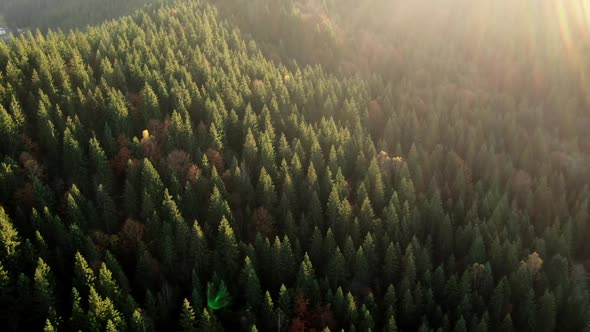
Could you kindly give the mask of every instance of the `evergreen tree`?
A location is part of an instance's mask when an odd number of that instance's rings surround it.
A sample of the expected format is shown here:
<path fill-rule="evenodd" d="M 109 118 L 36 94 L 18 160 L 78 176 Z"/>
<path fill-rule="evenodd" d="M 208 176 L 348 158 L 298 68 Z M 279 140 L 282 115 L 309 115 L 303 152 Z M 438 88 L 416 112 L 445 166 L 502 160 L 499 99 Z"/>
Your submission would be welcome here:
<path fill-rule="evenodd" d="M 285 286 L 286 285 L 282 284 L 279 291 L 279 297 L 278 306 L 282 313 L 288 317 L 290 317 L 292 302 L 291 296 L 288 290 Z"/>
<path fill-rule="evenodd" d="M 43 317 L 47 317 L 47 315 L 53 315 L 56 313 L 52 313 L 55 299 L 54 296 L 54 286 L 49 266 L 40 257 L 37 261 L 37 267 L 35 268 L 34 283 L 34 289 L 36 309 L 35 314 Z"/>
<path fill-rule="evenodd" d="M 262 301 L 262 292 L 259 280 L 249 257 L 246 257 L 244 263 L 241 274 L 241 281 L 244 299 L 249 307 L 256 308 L 259 306 Z"/>
<path fill-rule="evenodd" d="M 216 241 L 216 249 L 215 270 L 221 275 L 222 279 L 227 279 L 236 273 L 238 269 L 237 261 L 239 252 L 238 251 L 238 247 L 234 233 L 226 218 L 223 217 L 219 225 Z"/>
<path fill-rule="evenodd" d="M 274 305 L 271 297 L 269 292 L 266 291 L 261 307 L 260 311 L 263 324 L 268 330 L 272 329 L 276 326 L 275 321 Z"/>
<path fill-rule="evenodd" d="M 342 284 L 346 278 L 346 261 L 339 248 L 336 248 L 336 250 L 332 256 L 328 264 L 327 269 L 327 273 L 330 283 L 332 287 L 336 287 Z"/>
<path fill-rule="evenodd" d="M 258 181 L 257 189 L 258 203 L 262 206 L 266 207 L 268 210 L 275 206 L 276 198 L 276 194 L 274 185 L 272 179 L 263 166 L 260 172 L 260 175 Z"/>
<path fill-rule="evenodd" d="M 86 313 L 85 313 L 81 303 L 81 297 L 77 289 L 74 287 L 72 290 L 72 315 L 69 322 L 72 329 L 76 330 L 80 330 L 87 329 L 86 323 Z"/>
<path fill-rule="evenodd" d="M 385 331 L 390 332 L 397 332 L 398 330 L 396 322 L 395 317 L 394 315 L 391 315 L 388 320 L 387 323 L 385 330 Z"/>
<path fill-rule="evenodd" d="M 142 186 L 141 197 L 141 213 L 142 217 L 146 218 L 150 217 L 155 208 L 164 198 L 164 186 L 157 171 L 148 158 L 143 160 L 143 166 L 141 172 L 141 182 Z"/>
<path fill-rule="evenodd" d="M 183 331 L 187 332 L 191 332 L 196 331 L 196 323 L 195 314 L 193 309 L 189 301 L 185 298 L 183 301 L 180 318 L 180 326 Z"/>
<path fill-rule="evenodd" d="M 309 257 L 306 253 L 300 266 L 299 270 L 297 274 L 296 284 L 298 289 L 302 290 L 305 294 L 310 295 L 313 288 L 313 283 L 315 276 L 315 272 Z"/>
<path fill-rule="evenodd" d="M 20 241 L 18 231 L 14 227 L 4 209 L 0 205 L 0 242 L 2 253 L 2 257 L 5 257 L 5 259 L 12 260 L 16 257 L 18 248 L 20 244 Z"/>
<path fill-rule="evenodd" d="M 542 331 L 551 331 L 555 330 L 556 324 L 556 318 L 555 301 L 554 297 L 550 291 L 546 290 L 543 296 L 539 300 L 537 304 L 536 313 L 536 328 Z"/>

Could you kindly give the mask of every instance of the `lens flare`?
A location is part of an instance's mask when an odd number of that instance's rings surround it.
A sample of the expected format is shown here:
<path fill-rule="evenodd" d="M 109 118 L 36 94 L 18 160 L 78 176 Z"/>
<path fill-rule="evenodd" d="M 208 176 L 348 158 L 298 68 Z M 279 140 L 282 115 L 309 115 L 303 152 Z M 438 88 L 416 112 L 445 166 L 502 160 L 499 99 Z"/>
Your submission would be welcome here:
<path fill-rule="evenodd" d="M 567 62 L 565 65 L 569 66 L 571 70 L 578 74 L 579 84 L 581 90 L 586 97 L 587 104 L 590 105 L 590 60 L 585 55 L 590 49 L 590 2 L 581 0 L 565 1 L 557 1 L 553 1 L 561 42 Z"/>
<path fill-rule="evenodd" d="M 213 310 L 218 310 L 223 308 L 229 305 L 231 301 L 231 298 L 223 280 L 222 280 L 217 288 L 213 283 L 208 283 L 207 288 L 207 303 L 209 307 Z"/>

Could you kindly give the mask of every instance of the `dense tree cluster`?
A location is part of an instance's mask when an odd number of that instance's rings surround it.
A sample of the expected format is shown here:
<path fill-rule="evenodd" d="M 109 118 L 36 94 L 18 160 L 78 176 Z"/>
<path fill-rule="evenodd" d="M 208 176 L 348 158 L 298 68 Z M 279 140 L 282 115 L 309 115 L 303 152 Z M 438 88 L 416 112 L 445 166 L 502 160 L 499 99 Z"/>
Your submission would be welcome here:
<path fill-rule="evenodd" d="M 590 181 L 588 133 L 577 127 L 589 123 L 582 87 L 559 86 L 572 72 L 548 73 L 543 87 L 485 75 L 458 54 L 471 44 L 454 50 L 427 28 L 423 33 L 427 47 L 414 49 L 409 41 L 397 43 L 398 60 L 388 58 L 389 72 L 372 63 L 361 68 L 354 45 L 339 41 L 339 33 L 354 41 L 361 33 L 319 28 L 300 52 L 323 46 L 329 51 L 309 50 L 304 67 L 286 58 L 293 46 L 279 44 L 280 40 L 296 42 L 307 16 L 284 8 L 304 8 L 300 1 L 227 1 L 216 7 L 195 0 L 151 7 L 83 32 L 23 34 L 0 44 L 0 321 L 7 330 L 141 331 L 162 330 L 203 331 L 231 330 L 430 331 L 575 331 L 589 329 L 590 305 L 584 263 L 590 259 Z M 235 14 L 250 5 L 284 12 L 275 29 L 259 31 L 269 14 L 255 24 Z M 333 22 L 353 21 L 331 0 L 316 9 L 334 13 Z M 346 58 L 362 74 L 349 77 L 328 61 Z M 516 67 L 528 74 L 526 61 Z M 215 298 L 220 289 L 227 297 Z"/>

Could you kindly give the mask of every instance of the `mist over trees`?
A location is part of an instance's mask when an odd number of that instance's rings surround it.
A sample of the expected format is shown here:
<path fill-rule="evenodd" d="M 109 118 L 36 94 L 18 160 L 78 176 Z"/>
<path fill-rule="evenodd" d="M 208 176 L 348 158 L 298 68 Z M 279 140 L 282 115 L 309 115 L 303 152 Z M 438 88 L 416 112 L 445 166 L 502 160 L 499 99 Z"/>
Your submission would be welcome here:
<path fill-rule="evenodd" d="M 590 69 L 590 29 L 576 4 L 556 5 L 546 1 L 410 1 L 270 1 L 264 0 L 166 1 L 27 2 L 18 0 L 0 5 L 8 23 L 41 29 L 0 41 L 0 322 L 6 330 L 123 331 L 179 330 L 184 331 L 586 331 L 590 323 L 588 272 L 590 265 L 590 148 L 589 79 L 583 70 Z M 31 8 L 48 9 L 36 17 Z"/>

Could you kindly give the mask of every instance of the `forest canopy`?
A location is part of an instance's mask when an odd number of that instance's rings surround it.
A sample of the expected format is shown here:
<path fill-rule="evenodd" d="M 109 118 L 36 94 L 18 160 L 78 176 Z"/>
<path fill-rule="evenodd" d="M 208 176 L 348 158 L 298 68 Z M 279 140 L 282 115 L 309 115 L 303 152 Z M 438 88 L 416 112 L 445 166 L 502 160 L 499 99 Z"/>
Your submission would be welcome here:
<path fill-rule="evenodd" d="M 474 1 L 344 0 L 309 1 L 291 0 L 131 1 L 5 0 L 0 7 L 10 26 L 33 28 L 0 42 L 0 322 L 7 331 L 33 330 L 96 331 L 496 331 L 588 331 L 590 324 L 589 272 L 590 266 L 590 75 L 590 11 L 580 2 L 486 0 Z"/>

